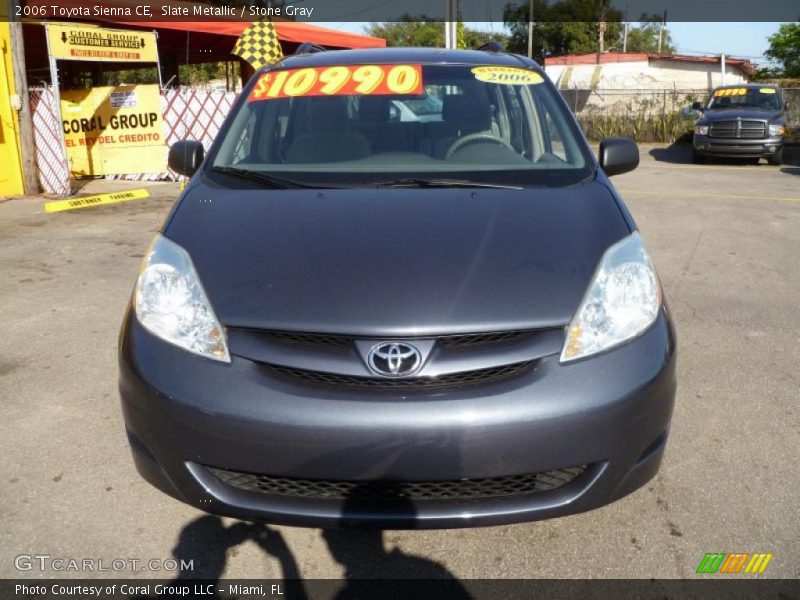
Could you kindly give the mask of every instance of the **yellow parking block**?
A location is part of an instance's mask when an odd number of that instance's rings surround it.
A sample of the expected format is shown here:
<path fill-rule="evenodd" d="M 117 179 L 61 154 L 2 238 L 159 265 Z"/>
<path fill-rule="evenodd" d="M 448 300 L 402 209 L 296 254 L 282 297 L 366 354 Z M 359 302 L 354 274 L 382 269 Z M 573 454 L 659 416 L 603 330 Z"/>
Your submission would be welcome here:
<path fill-rule="evenodd" d="M 121 192 L 100 194 L 49 202 L 45 204 L 45 211 L 48 213 L 58 212 L 107 204 L 117 203 L 132 200 L 148 198 L 150 195 L 148 191 L 144 189 L 138 189 Z"/>

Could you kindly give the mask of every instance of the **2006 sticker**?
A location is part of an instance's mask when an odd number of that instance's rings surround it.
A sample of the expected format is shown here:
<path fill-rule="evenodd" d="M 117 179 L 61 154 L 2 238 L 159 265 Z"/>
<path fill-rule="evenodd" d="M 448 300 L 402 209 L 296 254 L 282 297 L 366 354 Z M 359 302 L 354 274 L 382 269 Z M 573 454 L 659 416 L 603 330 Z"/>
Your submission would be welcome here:
<path fill-rule="evenodd" d="M 495 66 L 472 67 L 471 71 L 477 80 L 489 83 L 494 83 L 508 85 L 521 85 L 538 84 L 543 82 L 542 76 L 534 71 L 519 68 Z"/>
<path fill-rule="evenodd" d="M 423 90 L 422 65 L 399 64 L 397 65 L 347 65 L 270 71 L 262 74 L 249 95 L 248 102 L 291 97 L 309 96 L 362 95 L 408 95 L 421 94 Z"/>

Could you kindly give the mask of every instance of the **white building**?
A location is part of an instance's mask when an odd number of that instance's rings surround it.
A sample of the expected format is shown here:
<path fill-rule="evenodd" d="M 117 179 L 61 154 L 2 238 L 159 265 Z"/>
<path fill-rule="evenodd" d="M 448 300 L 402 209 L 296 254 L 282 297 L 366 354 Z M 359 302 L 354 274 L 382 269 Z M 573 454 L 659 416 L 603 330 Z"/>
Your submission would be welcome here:
<path fill-rule="evenodd" d="M 715 86 L 745 83 L 755 70 L 749 60 L 726 57 L 723 71 L 722 57 L 704 56 L 666 55 L 639 53 L 595 53 L 582 55 L 567 55 L 547 57 L 544 64 L 546 73 L 571 103 L 575 103 L 573 109 L 577 112 L 587 109 L 612 109 L 617 106 L 621 109 L 630 110 L 632 100 L 639 99 L 650 104 L 654 108 L 662 106 L 672 111 L 676 106 L 664 106 L 684 103 L 687 97 L 693 95 L 703 100 Z"/>
<path fill-rule="evenodd" d="M 545 58 L 545 71 L 560 89 L 578 88 L 583 89 L 598 89 L 659 90 L 675 88 L 689 90 L 710 90 L 719 85 L 745 83 L 754 71 L 753 65 L 746 59 L 726 58 L 724 80 L 721 57 L 647 54 L 643 53 L 604 53 L 594 54 L 553 56 Z"/>

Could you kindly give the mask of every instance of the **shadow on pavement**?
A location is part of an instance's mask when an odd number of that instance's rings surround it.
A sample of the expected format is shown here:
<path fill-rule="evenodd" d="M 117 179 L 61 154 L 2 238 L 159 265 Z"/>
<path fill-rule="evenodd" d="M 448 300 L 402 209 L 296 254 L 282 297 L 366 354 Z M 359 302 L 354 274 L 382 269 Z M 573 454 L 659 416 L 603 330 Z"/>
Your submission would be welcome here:
<path fill-rule="evenodd" d="M 285 598 L 293 599 L 308 599 L 299 570 L 297 560 L 280 532 L 265 524 L 238 521 L 227 528 L 221 518 L 213 515 L 204 515 L 183 526 L 171 554 L 182 570 L 171 581 L 184 584 L 191 580 L 202 579 L 206 583 L 213 583 L 215 589 L 226 568 L 229 550 L 251 540 L 268 555 L 276 559 L 280 565 L 280 575 L 250 572 L 247 578 L 282 579 Z M 337 599 L 362 598 L 365 590 L 359 581 L 374 579 L 432 579 L 449 582 L 448 597 L 468 599 L 472 597 L 452 574 L 441 563 L 422 557 L 407 554 L 396 548 L 386 551 L 383 529 L 353 529 L 351 519 L 361 511 L 363 505 L 356 492 L 353 499 L 345 500 L 340 529 L 326 529 L 321 532 L 333 559 L 343 567 L 345 581 L 333 597 Z M 398 501 L 386 507 L 387 512 L 413 515 L 413 505 L 406 501 Z M 140 596 L 134 600 L 172 600 L 172 595 Z M 215 593 L 209 600 L 222 598 Z"/>
<path fill-rule="evenodd" d="M 380 529 L 353 528 L 353 521 L 365 512 L 375 516 L 374 500 L 370 501 L 370 490 L 368 485 L 362 489 L 356 487 L 344 503 L 339 529 L 326 529 L 321 532 L 333 559 L 344 567 L 344 576 L 348 583 L 336 596 L 337 600 L 363 597 L 363 588 L 355 582 L 364 579 L 414 579 L 448 581 L 447 598 L 467 598 L 471 597 L 455 577 L 442 563 L 425 558 L 405 553 L 396 547 L 387 551 L 385 547 L 384 531 Z M 393 516 L 400 515 L 411 524 L 416 513 L 413 503 L 409 500 L 399 497 L 387 502 L 383 499 L 381 511 Z"/>
<path fill-rule="evenodd" d="M 655 161 L 683 165 L 692 165 L 692 152 L 691 145 L 685 144 L 673 144 L 666 147 L 652 148 L 648 153 Z M 785 146 L 781 172 L 800 176 L 800 145 L 794 144 Z M 755 159 L 750 158 L 722 157 L 708 157 L 707 162 L 714 164 L 722 164 L 739 165 L 746 164 L 755 166 Z M 759 164 L 767 163 L 762 159 Z"/>
<path fill-rule="evenodd" d="M 780 170 L 784 173 L 795 175 L 800 175 L 800 144 L 786 145 L 784 151 L 783 162 Z"/>
<path fill-rule="evenodd" d="M 677 164 L 692 164 L 691 153 L 691 146 L 684 144 L 673 144 L 667 147 L 654 148 L 649 151 L 649 155 L 659 162 L 665 162 Z"/>

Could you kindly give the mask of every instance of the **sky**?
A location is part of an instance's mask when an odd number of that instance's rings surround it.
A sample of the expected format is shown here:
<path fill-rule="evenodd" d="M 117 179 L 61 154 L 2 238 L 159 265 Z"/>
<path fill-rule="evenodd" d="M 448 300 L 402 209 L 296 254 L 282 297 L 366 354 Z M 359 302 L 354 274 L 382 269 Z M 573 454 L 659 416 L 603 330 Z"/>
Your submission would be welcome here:
<path fill-rule="evenodd" d="M 695 22 L 674 22 L 667 25 L 678 52 L 691 53 L 710 54 L 714 55 L 722 53 L 737 57 L 748 58 L 755 63 L 767 63 L 762 54 L 769 46 L 767 37 L 778 30 L 779 23 L 763 22 L 746 23 L 736 22 L 699 23 Z M 322 25 L 352 32 L 361 33 L 367 24 L 362 22 L 347 22 L 345 23 L 325 23 Z M 483 30 L 502 30 L 502 23 L 467 23 L 467 25 Z"/>

